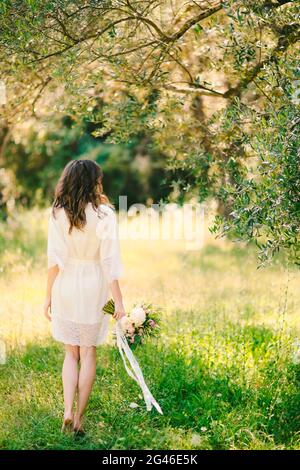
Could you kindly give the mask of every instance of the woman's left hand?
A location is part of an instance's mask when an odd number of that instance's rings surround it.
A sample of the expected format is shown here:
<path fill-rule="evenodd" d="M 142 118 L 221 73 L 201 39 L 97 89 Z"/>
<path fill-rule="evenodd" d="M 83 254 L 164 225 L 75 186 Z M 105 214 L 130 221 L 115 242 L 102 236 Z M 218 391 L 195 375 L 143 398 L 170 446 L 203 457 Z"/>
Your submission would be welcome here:
<path fill-rule="evenodd" d="M 50 297 L 46 297 L 44 304 L 44 314 L 46 318 L 50 321 L 51 321 L 51 299 Z"/>

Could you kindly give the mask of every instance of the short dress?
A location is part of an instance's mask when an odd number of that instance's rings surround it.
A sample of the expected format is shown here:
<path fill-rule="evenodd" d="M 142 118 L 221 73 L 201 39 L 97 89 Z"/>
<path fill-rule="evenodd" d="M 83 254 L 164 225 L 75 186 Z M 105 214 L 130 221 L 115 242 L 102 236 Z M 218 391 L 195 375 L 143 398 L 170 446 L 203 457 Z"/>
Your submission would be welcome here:
<path fill-rule="evenodd" d="M 63 207 L 56 209 L 54 218 L 52 211 L 49 218 L 47 254 L 48 258 L 48 269 L 58 264 L 59 272 L 52 286 L 51 299 L 51 312 L 52 336 L 58 341 L 68 345 L 87 346 L 97 346 L 104 343 L 108 337 L 110 315 L 105 313 L 101 310 L 109 298 L 109 285 L 113 280 L 117 280 L 123 277 L 124 271 L 120 250 L 117 218 L 114 209 L 104 204 L 99 205 L 95 211 L 92 204 L 88 203 L 85 210 L 86 214 L 86 224 L 83 230 L 73 227 L 71 234 L 68 233 L 69 227 L 69 220 Z"/>

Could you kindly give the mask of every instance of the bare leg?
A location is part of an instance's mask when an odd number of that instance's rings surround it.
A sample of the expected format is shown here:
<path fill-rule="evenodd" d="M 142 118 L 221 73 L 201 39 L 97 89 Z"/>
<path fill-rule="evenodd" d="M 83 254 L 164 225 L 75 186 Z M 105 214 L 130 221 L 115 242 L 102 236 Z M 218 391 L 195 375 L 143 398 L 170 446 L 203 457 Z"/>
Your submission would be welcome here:
<path fill-rule="evenodd" d="M 96 347 L 92 346 L 93 347 L 80 347 L 80 368 L 78 386 L 78 400 L 76 413 L 74 421 L 74 427 L 79 428 L 81 427 L 83 415 L 86 408 L 95 378 L 96 374 Z"/>
<path fill-rule="evenodd" d="M 65 345 L 65 357 L 62 370 L 62 375 L 64 394 L 64 405 L 65 409 L 64 418 L 66 420 L 73 420 L 73 404 L 78 384 L 78 373 L 79 351 L 79 347 L 77 346 Z"/>

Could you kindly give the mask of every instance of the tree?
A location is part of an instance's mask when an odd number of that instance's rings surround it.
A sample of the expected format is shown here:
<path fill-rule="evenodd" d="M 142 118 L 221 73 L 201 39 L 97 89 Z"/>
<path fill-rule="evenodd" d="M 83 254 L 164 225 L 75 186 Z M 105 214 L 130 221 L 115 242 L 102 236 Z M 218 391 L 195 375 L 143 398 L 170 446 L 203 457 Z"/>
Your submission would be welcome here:
<path fill-rule="evenodd" d="M 198 194 L 199 198 L 217 197 L 219 201 L 219 213 L 245 235 L 257 238 L 255 230 L 244 230 L 239 212 L 243 207 L 243 199 L 238 198 L 240 187 L 246 185 L 250 158 L 256 162 L 251 168 L 262 178 L 260 159 L 265 153 L 274 154 L 265 136 L 270 126 L 275 125 L 274 114 L 284 106 L 291 95 L 287 90 L 297 78 L 296 52 L 300 35 L 296 2 L 281 0 L 196 1 L 188 0 L 183 3 L 176 0 L 132 1 L 120 0 L 99 2 L 90 0 L 71 1 L 67 0 L 41 2 L 37 0 L 17 1 L 7 0 L 2 3 L 0 51 L 3 73 L 9 92 L 9 102 L 5 110 L 4 119 L 9 128 L 17 113 L 22 119 L 30 114 L 41 115 L 53 112 L 66 112 L 79 118 L 83 115 L 97 124 L 96 136 L 106 136 L 110 143 L 129 142 L 136 135 L 147 131 L 160 150 L 168 155 L 170 168 L 183 171 L 179 184 L 184 194 Z M 260 231 L 264 226 L 269 241 L 274 241 L 276 248 L 288 247 L 274 227 L 269 231 L 267 210 L 261 212 Z M 300 226 L 294 226 L 291 246 L 295 246 Z M 298 157 L 293 150 L 285 150 L 296 166 Z M 278 180 L 269 172 L 269 185 L 274 189 Z M 275 93 L 276 101 L 271 107 L 270 101 Z M 297 104 L 291 114 L 295 120 Z M 256 146 L 260 135 L 260 151 Z M 295 124 L 292 135 L 298 133 Z M 94 106 L 101 99 L 102 106 Z M 253 186 L 252 191 L 258 191 L 258 187 Z M 265 129 L 260 125 L 264 119 Z M 233 205 L 240 200 L 239 207 Z M 285 184 L 289 185 L 288 175 Z"/>
<path fill-rule="evenodd" d="M 250 148 L 252 156 L 248 158 L 247 163 L 237 169 L 237 163 L 234 155 L 228 162 L 229 172 L 231 176 L 219 192 L 219 197 L 226 202 L 230 201 L 231 210 L 228 218 L 218 217 L 213 231 L 225 234 L 232 234 L 236 237 L 247 240 L 255 240 L 260 250 L 260 258 L 262 262 L 272 258 L 275 253 L 283 248 L 289 254 L 290 260 L 299 265 L 300 258 L 299 222 L 300 218 L 300 162 L 299 107 L 292 84 L 294 75 L 297 70 L 297 61 L 293 56 L 290 60 L 278 61 L 273 66 L 265 70 L 265 76 L 259 80 L 265 93 L 274 90 L 268 96 L 263 116 L 259 116 L 237 101 L 234 105 L 234 113 L 227 115 L 226 125 L 232 127 L 239 123 L 240 129 L 240 141 Z M 240 123 L 244 121 L 250 123 L 255 133 L 245 132 Z M 276 87 L 270 86 L 276 79 Z"/>

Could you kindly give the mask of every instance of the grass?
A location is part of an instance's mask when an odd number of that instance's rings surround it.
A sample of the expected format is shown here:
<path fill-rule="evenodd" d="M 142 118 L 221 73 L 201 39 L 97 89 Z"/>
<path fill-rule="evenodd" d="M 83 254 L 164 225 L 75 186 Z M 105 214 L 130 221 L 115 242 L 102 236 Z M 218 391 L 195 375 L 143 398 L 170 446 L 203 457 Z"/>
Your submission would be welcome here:
<path fill-rule="evenodd" d="M 293 359 L 295 339 L 299 333 L 299 273 L 291 269 L 287 271 L 278 260 L 272 267 L 257 270 L 255 254 L 252 249 L 223 241 L 216 242 L 207 235 L 205 247 L 199 252 L 186 250 L 182 241 L 150 241 L 122 240 L 122 252 L 127 275 L 122 284 L 127 307 L 140 298 L 158 304 L 164 308 L 162 335 L 135 351 L 150 389 L 162 407 L 164 415 L 146 411 L 138 386 L 127 376 L 118 352 L 111 341 L 98 349 L 97 378 L 87 413 L 87 436 L 81 440 L 60 433 L 62 410 L 61 364 L 63 359 L 63 347 L 51 339 L 48 325 L 41 312 L 46 278 L 45 265 L 45 246 L 46 218 L 43 212 L 35 210 L 18 216 L 0 231 L 2 275 L 0 281 L 1 308 L 0 312 L 1 338 L 7 350 L 7 363 L 0 366 L 0 448 L 7 449 L 299 449 L 300 367 Z M 129 407 L 133 401 L 138 408 Z"/>

